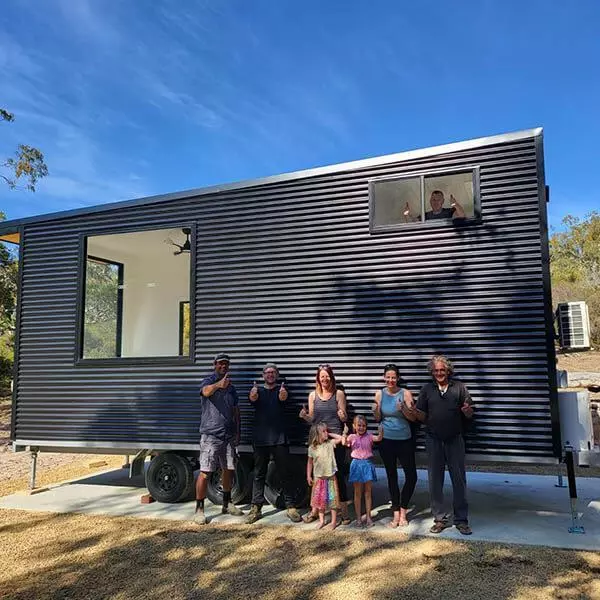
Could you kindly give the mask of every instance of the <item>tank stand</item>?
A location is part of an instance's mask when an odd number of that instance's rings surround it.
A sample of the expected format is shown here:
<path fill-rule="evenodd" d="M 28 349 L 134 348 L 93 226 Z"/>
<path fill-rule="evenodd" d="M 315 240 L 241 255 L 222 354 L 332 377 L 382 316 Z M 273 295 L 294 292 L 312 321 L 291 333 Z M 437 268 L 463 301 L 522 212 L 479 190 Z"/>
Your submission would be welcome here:
<path fill-rule="evenodd" d="M 35 489 L 36 479 L 37 466 L 38 448 L 36 447 L 31 447 L 30 450 L 31 454 L 30 473 L 30 481 L 29 490 L 32 491 Z"/>
<path fill-rule="evenodd" d="M 568 529 L 569 533 L 578 534 L 585 534 L 585 530 L 582 524 L 579 513 L 577 511 L 577 494 L 574 461 L 574 453 L 573 448 L 569 445 L 565 445 L 565 461 L 567 469 L 567 474 L 569 490 L 571 515 L 572 522 L 570 527 Z"/>

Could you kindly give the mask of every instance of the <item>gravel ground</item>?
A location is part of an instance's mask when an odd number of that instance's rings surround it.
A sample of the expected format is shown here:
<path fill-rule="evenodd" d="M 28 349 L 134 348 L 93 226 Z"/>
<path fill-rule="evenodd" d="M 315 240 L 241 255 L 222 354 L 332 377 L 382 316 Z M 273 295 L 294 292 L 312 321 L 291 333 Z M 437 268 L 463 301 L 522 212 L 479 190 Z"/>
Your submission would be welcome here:
<path fill-rule="evenodd" d="M 88 475 L 101 468 L 123 465 L 123 457 L 92 454 L 50 453 L 40 453 L 38 457 L 36 482 L 39 487 L 67 479 Z M 9 439 L 10 433 L 10 398 L 0 398 L 0 496 L 9 494 L 15 491 L 27 488 L 29 484 L 30 456 L 28 452 L 14 453 Z M 100 467 L 90 467 L 90 463 L 102 463 L 106 463 Z"/>

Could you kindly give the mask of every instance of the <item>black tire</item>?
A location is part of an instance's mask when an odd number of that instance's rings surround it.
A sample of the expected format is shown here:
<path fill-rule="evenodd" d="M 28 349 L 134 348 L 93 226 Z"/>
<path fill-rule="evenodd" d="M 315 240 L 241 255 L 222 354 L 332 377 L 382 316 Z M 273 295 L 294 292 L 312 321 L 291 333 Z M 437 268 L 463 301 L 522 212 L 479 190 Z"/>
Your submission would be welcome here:
<path fill-rule="evenodd" d="M 236 460 L 236 466 L 232 488 L 231 497 L 232 504 L 241 504 L 246 502 L 250 495 L 252 488 L 252 475 L 246 461 L 242 459 Z M 221 470 L 220 469 L 210 474 L 208 479 L 207 496 L 210 501 L 216 505 L 221 505 L 223 501 L 223 492 L 221 478 Z"/>
<path fill-rule="evenodd" d="M 192 466 L 187 458 L 176 453 L 167 452 L 156 456 L 151 461 L 146 473 L 146 486 L 151 496 L 157 501 L 167 503 L 174 503 L 188 499 L 192 492 L 194 485 L 194 480 Z"/>
<path fill-rule="evenodd" d="M 298 508 L 308 505 L 310 491 L 306 482 L 306 463 L 304 457 L 293 455 L 289 455 L 291 474 L 290 475 L 293 486 L 294 506 Z M 277 472 L 274 461 L 271 460 L 268 467 L 265 485 L 265 498 L 270 504 L 279 509 L 285 509 L 285 501 L 282 484 Z"/>

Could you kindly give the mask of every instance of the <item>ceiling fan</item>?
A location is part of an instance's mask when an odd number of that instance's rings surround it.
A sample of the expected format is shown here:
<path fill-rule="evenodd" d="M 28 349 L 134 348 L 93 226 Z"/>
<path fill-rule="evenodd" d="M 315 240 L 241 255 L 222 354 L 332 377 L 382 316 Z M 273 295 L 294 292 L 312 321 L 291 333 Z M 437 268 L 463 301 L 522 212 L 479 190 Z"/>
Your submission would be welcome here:
<path fill-rule="evenodd" d="M 170 238 L 165 239 L 165 243 L 174 246 L 179 249 L 172 253 L 176 256 L 185 253 L 191 253 L 191 244 L 190 240 L 191 230 L 190 228 L 182 228 L 183 235 L 186 235 L 186 239 L 183 244 L 179 244 L 174 241 Z"/>

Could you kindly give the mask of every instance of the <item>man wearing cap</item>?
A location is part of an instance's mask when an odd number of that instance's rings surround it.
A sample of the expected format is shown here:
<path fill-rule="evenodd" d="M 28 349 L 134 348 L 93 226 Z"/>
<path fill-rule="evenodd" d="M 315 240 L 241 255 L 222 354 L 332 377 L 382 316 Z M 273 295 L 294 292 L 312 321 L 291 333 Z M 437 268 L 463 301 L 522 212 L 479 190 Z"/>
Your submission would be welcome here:
<path fill-rule="evenodd" d="M 222 513 L 239 516 L 244 513 L 231 502 L 231 492 L 235 463 L 235 446 L 239 443 L 240 433 L 240 416 L 237 393 L 229 378 L 230 359 L 227 353 L 218 353 L 214 360 L 214 372 L 201 381 L 200 473 L 196 483 L 196 510 L 193 520 L 200 525 L 207 523 L 204 511 L 204 507 L 209 475 L 220 467 L 222 471 L 223 501 Z"/>
<path fill-rule="evenodd" d="M 283 485 L 284 497 L 288 517 L 294 522 L 301 522 L 301 517 L 294 505 L 289 466 L 289 452 L 285 432 L 285 422 L 284 407 L 289 395 L 282 381 L 279 386 L 277 382 L 279 374 L 277 366 L 273 363 L 267 363 L 263 369 L 264 384 L 259 385 L 255 382 L 249 393 L 249 399 L 255 410 L 255 418 L 253 432 L 254 458 L 254 474 L 252 504 L 251 509 L 246 522 L 250 524 L 254 523 L 261 518 L 262 507 L 265 502 L 264 491 L 266 476 L 270 459 L 272 455 L 278 473 Z"/>

